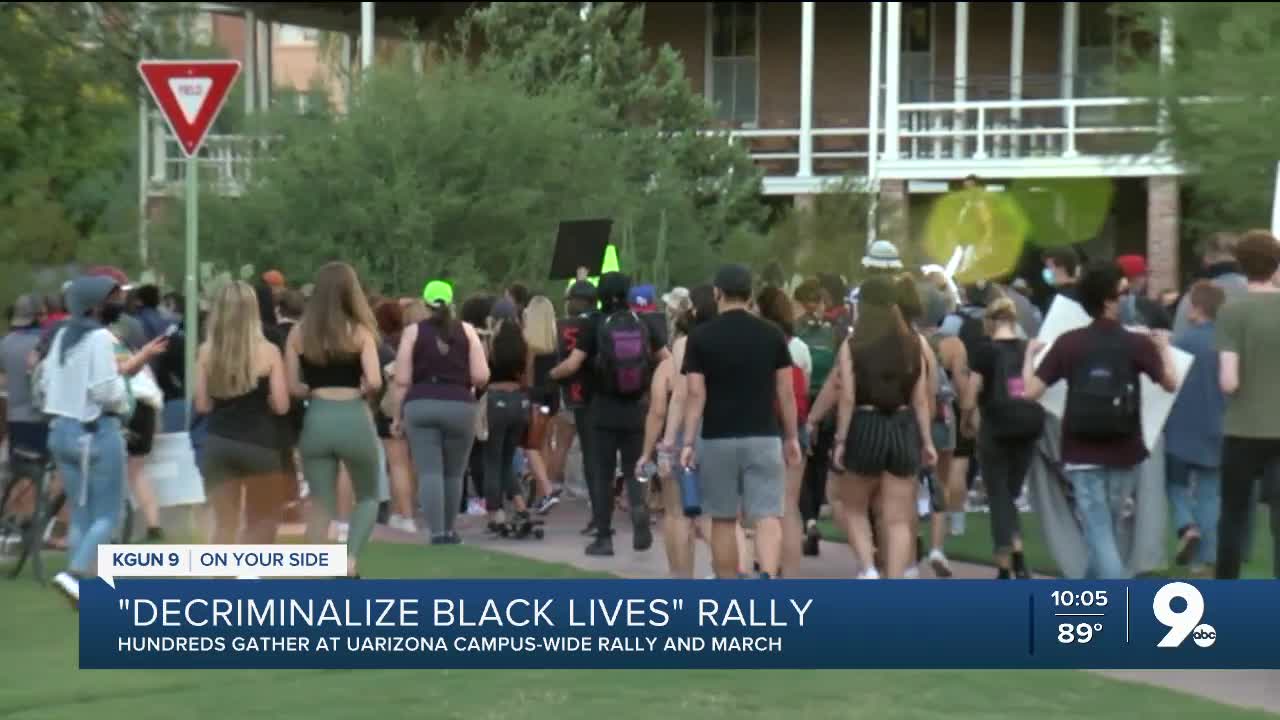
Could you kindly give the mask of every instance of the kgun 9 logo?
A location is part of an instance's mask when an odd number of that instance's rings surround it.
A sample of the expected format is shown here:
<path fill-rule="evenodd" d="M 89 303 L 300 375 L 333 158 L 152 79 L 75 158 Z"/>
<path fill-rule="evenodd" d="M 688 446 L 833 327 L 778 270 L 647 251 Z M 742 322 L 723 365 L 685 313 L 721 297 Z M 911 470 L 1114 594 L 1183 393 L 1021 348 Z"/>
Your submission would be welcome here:
<path fill-rule="evenodd" d="M 1176 582 L 1162 586 L 1153 599 L 1153 612 L 1156 620 L 1171 630 L 1158 642 L 1157 647 L 1168 648 L 1180 647 L 1189 636 L 1197 646 L 1204 648 L 1212 646 L 1216 641 L 1216 632 L 1212 625 L 1201 623 L 1204 613 L 1204 598 L 1198 589 L 1188 583 Z M 1185 601 L 1185 608 L 1179 611 L 1174 610 L 1173 603 L 1176 598 Z"/>

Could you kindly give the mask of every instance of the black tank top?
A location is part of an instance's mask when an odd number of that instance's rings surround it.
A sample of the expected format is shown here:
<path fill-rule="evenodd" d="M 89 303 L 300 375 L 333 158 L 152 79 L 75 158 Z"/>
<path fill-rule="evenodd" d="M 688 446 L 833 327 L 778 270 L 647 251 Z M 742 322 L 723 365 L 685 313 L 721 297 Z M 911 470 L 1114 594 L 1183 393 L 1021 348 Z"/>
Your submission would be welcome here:
<path fill-rule="evenodd" d="M 269 399 L 270 385 L 269 376 L 260 377 L 256 386 L 246 393 L 232 398 L 213 398 L 213 409 L 208 418 L 208 431 L 210 435 L 267 448 L 281 448 L 287 445 L 287 418 L 275 415 L 270 408 Z"/>
<path fill-rule="evenodd" d="M 307 361 L 305 355 L 300 357 L 300 366 L 304 382 L 310 389 L 323 388 L 361 388 L 363 376 L 363 370 L 360 353 L 356 353 L 331 359 L 325 365 L 314 365 Z"/>

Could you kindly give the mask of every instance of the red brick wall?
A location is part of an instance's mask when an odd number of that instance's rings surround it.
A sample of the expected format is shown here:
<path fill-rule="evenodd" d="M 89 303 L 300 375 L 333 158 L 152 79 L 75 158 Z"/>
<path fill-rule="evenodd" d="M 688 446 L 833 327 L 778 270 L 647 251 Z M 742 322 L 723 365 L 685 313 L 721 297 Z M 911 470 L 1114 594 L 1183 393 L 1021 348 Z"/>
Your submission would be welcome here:
<path fill-rule="evenodd" d="M 683 59 L 688 77 L 694 90 L 700 93 L 704 91 L 706 62 L 705 57 L 706 50 L 707 12 L 705 4 L 696 2 L 682 3 L 649 3 L 645 4 L 644 35 L 646 42 L 655 47 L 665 43 L 670 45 Z"/>
<path fill-rule="evenodd" d="M 867 118 L 870 35 L 870 3 L 822 2 L 816 4 L 814 96 L 814 121 L 816 126 L 865 125 Z M 762 2 L 760 21 L 760 127 L 798 127 L 801 11 L 799 2 Z M 707 13 L 705 3 L 651 3 L 646 5 L 645 34 L 651 44 L 669 43 L 682 57 L 694 89 L 705 90 Z M 1028 78 L 1023 97 L 1056 97 L 1057 82 L 1033 82 L 1034 76 L 1051 76 L 1058 73 L 1062 8 L 1061 2 L 1027 2 L 1023 74 Z M 1012 13 L 1011 2 L 971 2 L 970 7 L 969 76 L 1007 76 L 1009 71 Z M 936 100 L 952 98 L 951 78 L 954 70 L 954 3 L 937 3 L 934 76 L 942 80 Z M 996 97 L 1007 97 L 1007 80 L 995 84 L 1004 91 Z"/>

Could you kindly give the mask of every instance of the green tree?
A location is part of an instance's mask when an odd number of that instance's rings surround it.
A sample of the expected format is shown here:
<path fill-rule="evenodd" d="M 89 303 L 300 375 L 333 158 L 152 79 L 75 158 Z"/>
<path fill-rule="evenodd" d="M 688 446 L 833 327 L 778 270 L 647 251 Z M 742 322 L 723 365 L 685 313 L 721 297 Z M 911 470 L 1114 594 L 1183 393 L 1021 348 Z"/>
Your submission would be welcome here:
<path fill-rule="evenodd" d="M 640 190 L 615 167 L 617 137 L 599 131 L 599 113 L 582 94 L 567 88 L 529 96 L 511 79 L 495 71 L 476 71 L 461 63 L 449 63 L 424 78 L 398 67 L 378 68 L 363 78 L 347 116 L 301 118 L 289 112 L 276 117 L 271 131 L 278 136 L 270 161 L 257 164 L 255 182 L 243 197 L 211 200 L 202 211 L 202 257 L 230 268 L 248 262 L 285 268 L 291 275 L 308 275 L 327 260 L 352 261 L 373 288 L 399 293 L 412 292 L 434 276 L 482 279 L 487 285 L 546 276 L 557 223 L 564 218 L 609 215 Z"/>
<path fill-rule="evenodd" d="M 460 23 L 455 42 L 459 52 L 480 47 L 479 66 L 510 72 L 527 91 L 536 95 L 558 87 L 573 87 L 585 92 L 605 114 L 606 130 L 622 135 L 618 166 L 648 189 L 634 216 L 621 220 L 638 231 L 635 252 L 647 260 L 656 257 L 658 227 L 666 226 L 673 275 L 688 277 L 702 269 L 704 251 L 731 243 L 753 248 L 752 242 L 767 214 L 760 200 L 760 172 L 744 148 L 704 131 L 713 126 L 711 109 L 704 98 L 692 90 L 679 55 L 667 44 L 654 49 L 643 36 L 644 5 L 632 3 L 569 3 L 503 2 L 475 7 Z M 693 200 L 694 215 L 686 219 L 668 209 L 676 195 Z"/>
<path fill-rule="evenodd" d="M 1131 69 L 1122 79 L 1128 89 L 1166 104 L 1169 148 L 1192 172 L 1185 180 L 1192 190 L 1189 223 L 1193 231 L 1268 225 L 1276 176 L 1276 164 L 1280 157 L 1280 138 L 1273 132 L 1276 101 L 1280 96 L 1280 75 L 1274 71 L 1280 61 L 1280 7 L 1273 3 L 1217 2 L 1126 3 L 1121 10 L 1130 15 L 1148 39 L 1159 36 L 1162 15 L 1172 20 L 1176 41 L 1172 65 L 1162 66 L 1147 42 L 1134 48 Z"/>

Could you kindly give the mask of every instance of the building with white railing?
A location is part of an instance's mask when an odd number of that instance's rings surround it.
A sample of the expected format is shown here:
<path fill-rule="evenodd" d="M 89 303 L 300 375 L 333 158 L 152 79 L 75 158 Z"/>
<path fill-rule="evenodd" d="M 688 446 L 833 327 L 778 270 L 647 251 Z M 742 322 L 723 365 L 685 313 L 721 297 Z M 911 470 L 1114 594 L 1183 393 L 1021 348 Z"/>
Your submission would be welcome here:
<path fill-rule="evenodd" d="M 1095 178 L 1112 186 L 1112 205 L 1100 235 L 1110 249 L 1147 254 L 1155 288 L 1172 286 L 1178 277 L 1180 168 L 1161 144 L 1161 112 L 1147 99 L 1118 96 L 1109 80 L 1121 59 L 1122 42 L 1133 45 L 1134 31 L 1104 3 L 1060 2 L 717 2 L 713 3 L 649 3 L 645 8 L 645 37 L 654 44 L 670 44 L 682 57 L 692 85 L 715 104 L 718 130 L 745 144 L 765 174 L 763 193 L 804 204 L 851 176 L 863 178 L 891 205 L 911 210 L 894 223 L 895 232 L 911 235 L 915 219 L 941 191 L 972 174 L 992 184 L 1065 178 Z M 398 27 L 407 19 L 427 28 L 457 18 L 470 3 L 334 3 L 225 3 L 220 8 L 255 13 L 257 20 L 312 26 L 349 33 L 349 58 L 373 59 L 363 50 L 376 29 Z M 210 137 L 203 171 L 226 192 L 236 192 L 262 149 L 244 138 Z M 153 188 L 165 188 L 176 178 L 175 148 L 156 140 L 152 160 Z M 1171 27 L 1158 37 L 1145 39 L 1155 58 L 1172 58 Z M 260 78 L 257 46 L 246 45 L 246 69 Z"/>

